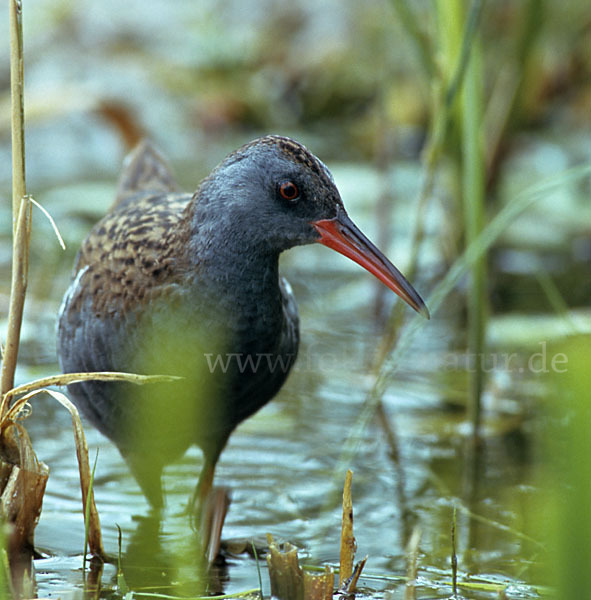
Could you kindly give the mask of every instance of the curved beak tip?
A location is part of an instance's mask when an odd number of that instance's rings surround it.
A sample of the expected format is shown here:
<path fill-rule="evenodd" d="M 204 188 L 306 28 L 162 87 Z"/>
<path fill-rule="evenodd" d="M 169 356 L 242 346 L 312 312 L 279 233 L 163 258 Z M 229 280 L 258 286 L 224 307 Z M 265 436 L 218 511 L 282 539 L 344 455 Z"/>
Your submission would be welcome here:
<path fill-rule="evenodd" d="M 419 308 L 418 312 L 424 317 L 428 320 L 430 320 L 431 316 L 429 311 L 426 305 L 424 304 Z"/>

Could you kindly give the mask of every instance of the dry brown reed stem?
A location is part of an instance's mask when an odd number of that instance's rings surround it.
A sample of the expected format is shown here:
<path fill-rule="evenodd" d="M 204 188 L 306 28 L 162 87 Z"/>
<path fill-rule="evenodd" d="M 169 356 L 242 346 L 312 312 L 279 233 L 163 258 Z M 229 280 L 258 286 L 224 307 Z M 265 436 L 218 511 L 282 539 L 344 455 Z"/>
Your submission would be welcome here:
<path fill-rule="evenodd" d="M 333 600 L 334 574 L 332 568 L 326 566 L 323 573 L 315 575 L 301 569 L 298 563 L 297 549 L 289 543 L 284 544 L 281 550 L 275 542 L 269 533 L 267 539 L 269 547 L 269 553 L 267 559 L 271 584 L 271 595 L 278 600 Z M 356 542 L 353 533 L 353 508 L 351 494 L 352 471 L 348 470 L 346 475 L 343 496 L 343 509 L 340 552 L 339 593 L 348 597 L 355 593 L 358 580 L 367 561 L 367 556 L 353 566 L 356 547 Z"/>
<path fill-rule="evenodd" d="M 303 596 L 303 573 L 298 563 L 297 548 L 288 543 L 285 544 L 283 550 L 278 547 L 269 533 L 267 536 L 269 547 L 269 553 L 267 556 L 267 561 L 271 586 L 271 596 L 280 600 L 302 600 Z"/>
<path fill-rule="evenodd" d="M 23 395 L 52 386 L 64 386 L 85 381 L 111 381 L 126 382 L 141 385 L 151 383 L 169 382 L 180 381 L 181 377 L 169 375 L 143 375 L 124 372 L 80 372 L 54 375 L 39 379 L 13 388 L 4 394 L 0 408 L 0 415 L 3 415 L 0 424 L 0 429 L 6 418 L 14 418 L 15 414 L 19 412 L 24 402 L 22 397 L 10 407 L 10 402 L 14 397 Z"/>
<path fill-rule="evenodd" d="M 334 578 L 334 573 L 332 568 L 326 565 L 323 573 L 316 575 L 308 572 L 304 572 L 304 596 L 305 600 L 333 600 Z"/>
<path fill-rule="evenodd" d="M 11 107 L 12 164 L 13 188 L 12 202 L 13 216 L 18 213 L 22 197 L 26 196 L 25 171 L 24 115 L 24 86 L 23 51 L 22 5 L 20 0 L 9 0 L 10 55 Z M 16 225 L 13 221 L 13 233 L 16 229 Z"/>
<path fill-rule="evenodd" d="M 25 298 L 27 286 L 28 258 L 28 253 L 30 233 L 30 206 L 28 199 L 23 197 L 19 209 L 15 216 L 15 227 L 13 239 L 12 273 L 6 339 L 2 360 L 0 388 L 2 397 L 13 387 L 15 370 L 17 361 Z M 2 408 L 6 407 L 3 401 Z"/>
<path fill-rule="evenodd" d="M 313 574 L 302 570 L 298 563 L 297 548 L 286 542 L 281 550 L 268 533 L 269 554 L 267 556 L 271 586 L 271 596 L 279 600 L 333 600 L 334 574 L 332 568 L 326 566 L 324 572 L 319 574 Z"/>
<path fill-rule="evenodd" d="M 87 525 L 88 533 L 88 546 L 91 554 L 103 561 L 108 559 L 103 547 L 102 536 L 100 525 L 100 520 L 94 499 L 94 492 L 90 487 L 91 475 L 91 471 L 89 463 L 88 448 L 81 421 L 77 409 L 64 394 L 49 390 L 45 390 L 51 395 L 67 409 L 71 416 L 79 469 L 83 508 L 83 514 L 88 516 L 88 521 Z M 40 392 L 31 392 L 34 394 Z"/>
<path fill-rule="evenodd" d="M 368 559 L 368 556 L 365 556 L 362 560 L 358 561 L 354 566 L 352 575 L 347 579 L 343 583 L 338 590 L 340 594 L 345 594 L 345 598 L 352 597 L 355 593 L 357 584 L 363 570 Z"/>
<path fill-rule="evenodd" d="M 6 341 L 0 374 L 0 419 L 2 423 L 0 430 L 0 518 L 10 527 L 6 542 L 11 569 L 11 575 L 16 588 L 22 587 L 30 568 L 34 541 L 34 531 L 39 518 L 48 474 L 48 467 L 37 460 L 26 430 L 22 425 L 4 417 L 11 409 L 6 395 L 13 387 L 18 354 L 21 328 L 28 277 L 28 262 L 31 228 L 31 204 L 26 194 L 25 175 L 23 77 L 22 7 L 20 0 L 9 0 L 11 107 L 13 243 L 11 284 Z"/>
<path fill-rule="evenodd" d="M 13 387 L 18 352 L 23 310 L 27 283 L 28 258 L 31 224 L 31 207 L 26 196 L 25 170 L 24 131 L 24 95 L 22 22 L 21 2 L 17 0 L 9 0 L 10 53 L 11 109 L 12 167 L 13 254 L 12 259 L 12 278 L 6 343 L 2 359 L 2 366 L 0 376 L 0 396 Z"/>
<path fill-rule="evenodd" d="M 35 528 L 39 518 L 49 470 L 43 463 L 39 463 L 35 455 L 26 429 L 17 423 L 11 423 L 2 432 L 2 441 L 0 467 L 0 513 L 2 521 L 10 526 L 10 532 L 6 540 L 9 559 L 15 576 L 21 568 L 27 571 L 33 545 Z"/>
<path fill-rule="evenodd" d="M 342 587 L 346 580 L 350 578 L 353 573 L 353 566 L 356 547 L 356 542 L 353 530 L 353 506 L 351 493 L 352 475 L 352 471 L 348 470 L 346 474 L 343 494 L 341 539 L 340 550 L 339 587 Z"/>

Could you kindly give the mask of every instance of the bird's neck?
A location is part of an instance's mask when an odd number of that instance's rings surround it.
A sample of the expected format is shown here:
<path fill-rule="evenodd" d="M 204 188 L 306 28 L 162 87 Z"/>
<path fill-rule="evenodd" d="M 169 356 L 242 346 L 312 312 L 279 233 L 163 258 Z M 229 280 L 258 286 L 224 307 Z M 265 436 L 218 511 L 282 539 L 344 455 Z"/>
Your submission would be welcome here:
<path fill-rule="evenodd" d="M 217 290 L 225 298 L 243 303 L 281 303 L 281 292 L 279 286 L 279 253 L 262 244 L 249 239 L 229 218 L 220 217 L 213 223 L 195 218 L 194 210 L 189 212 L 191 236 L 185 241 L 189 266 L 200 282 L 207 282 L 213 290 Z"/>

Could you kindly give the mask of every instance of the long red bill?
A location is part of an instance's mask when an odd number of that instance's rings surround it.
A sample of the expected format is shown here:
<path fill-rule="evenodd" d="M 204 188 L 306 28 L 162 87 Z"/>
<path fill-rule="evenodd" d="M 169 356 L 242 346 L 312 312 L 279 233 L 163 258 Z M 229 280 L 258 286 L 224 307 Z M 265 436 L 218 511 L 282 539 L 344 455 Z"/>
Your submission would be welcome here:
<path fill-rule="evenodd" d="M 342 209 L 335 218 L 315 221 L 311 223 L 321 236 L 318 242 L 342 254 L 360 265 L 380 280 L 398 295 L 415 310 L 427 318 L 430 318 L 429 312 L 423 300 L 413 287 L 402 274 L 368 238 L 363 234 Z"/>

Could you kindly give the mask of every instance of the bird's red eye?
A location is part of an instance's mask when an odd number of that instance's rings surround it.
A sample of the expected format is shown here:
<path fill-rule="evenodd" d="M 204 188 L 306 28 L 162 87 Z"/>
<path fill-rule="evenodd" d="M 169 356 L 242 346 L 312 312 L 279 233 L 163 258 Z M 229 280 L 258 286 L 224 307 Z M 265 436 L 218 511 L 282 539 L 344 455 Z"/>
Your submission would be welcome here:
<path fill-rule="evenodd" d="M 293 202 L 298 199 L 300 194 L 297 186 L 291 181 L 285 181 L 280 184 L 279 188 L 279 192 L 282 198 L 289 201 Z"/>

